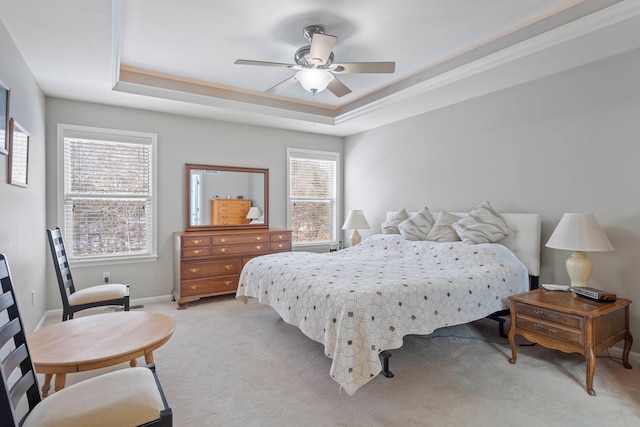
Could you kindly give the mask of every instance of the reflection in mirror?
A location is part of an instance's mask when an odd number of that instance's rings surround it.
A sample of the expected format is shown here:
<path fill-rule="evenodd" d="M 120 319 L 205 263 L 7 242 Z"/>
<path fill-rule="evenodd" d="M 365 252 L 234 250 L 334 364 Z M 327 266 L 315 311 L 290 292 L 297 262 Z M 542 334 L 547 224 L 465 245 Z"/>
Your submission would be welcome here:
<path fill-rule="evenodd" d="M 206 165 L 186 164 L 187 222 L 187 230 L 194 230 L 228 228 L 268 228 L 268 169 L 246 168 Z"/>

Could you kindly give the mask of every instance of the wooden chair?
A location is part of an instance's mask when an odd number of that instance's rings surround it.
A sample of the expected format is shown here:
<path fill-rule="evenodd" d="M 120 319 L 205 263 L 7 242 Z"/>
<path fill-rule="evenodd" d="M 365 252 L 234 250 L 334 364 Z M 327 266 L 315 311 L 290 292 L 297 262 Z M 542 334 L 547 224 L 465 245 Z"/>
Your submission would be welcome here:
<path fill-rule="evenodd" d="M 106 284 L 93 286 L 79 290 L 75 289 L 60 228 L 48 229 L 47 233 L 51 252 L 55 269 L 63 306 L 63 321 L 73 318 L 74 313 L 88 308 L 112 305 L 122 305 L 125 311 L 129 311 L 129 286 L 122 284 Z"/>
<path fill-rule="evenodd" d="M 172 426 L 172 411 L 167 402 L 153 365 L 145 367 L 127 368 L 101 375 L 75 384 L 59 391 L 43 400 L 40 396 L 37 378 L 32 363 L 13 289 L 9 268 L 4 254 L 0 254 L 0 279 L 2 291 L 0 295 L 0 350 L 2 385 L 0 389 L 0 426 L 66 426 Z"/>

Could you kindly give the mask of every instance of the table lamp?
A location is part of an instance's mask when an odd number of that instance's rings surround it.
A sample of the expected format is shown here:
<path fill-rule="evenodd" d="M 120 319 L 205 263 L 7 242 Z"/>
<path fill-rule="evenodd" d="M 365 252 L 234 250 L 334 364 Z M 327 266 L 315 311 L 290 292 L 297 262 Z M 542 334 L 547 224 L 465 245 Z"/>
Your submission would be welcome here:
<path fill-rule="evenodd" d="M 358 231 L 358 229 L 370 229 L 370 227 L 362 211 L 363 210 L 352 210 L 348 215 L 346 220 L 342 228 L 343 230 L 347 230 L 352 229 L 354 230 L 351 236 L 351 245 L 355 246 L 361 242 L 361 236 Z"/>
<path fill-rule="evenodd" d="M 600 252 L 615 250 L 593 213 L 565 213 L 546 244 L 550 248 L 575 251 L 566 261 L 566 268 L 571 280 L 571 286 L 587 287 L 592 271 L 592 264 L 584 252 Z"/>
<path fill-rule="evenodd" d="M 264 222 L 259 220 L 259 218 L 261 218 L 262 214 L 262 213 L 259 207 L 253 206 L 251 206 L 246 216 L 246 218 L 251 220 L 251 223 L 255 223 Z"/>

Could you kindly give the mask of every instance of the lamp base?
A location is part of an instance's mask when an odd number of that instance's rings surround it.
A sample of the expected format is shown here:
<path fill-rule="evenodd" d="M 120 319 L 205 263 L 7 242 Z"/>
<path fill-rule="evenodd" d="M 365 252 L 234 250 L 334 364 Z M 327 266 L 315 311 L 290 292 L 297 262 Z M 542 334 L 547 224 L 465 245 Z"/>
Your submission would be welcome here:
<path fill-rule="evenodd" d="M 351 245 L 354 246 L 358 245 L 361 241 L 361 236 L 358 231 L 357 229 L 354 229 L 353 233 L 351 236 Z"/>
<path fill-rule="evenodd" d="M 592 263 L 583 251 L 576 251 L 572 253 L 571 257 L 566 260 L 566 268 L 570 278 L 572 287 L 587 287 L 592 273 Z"/>

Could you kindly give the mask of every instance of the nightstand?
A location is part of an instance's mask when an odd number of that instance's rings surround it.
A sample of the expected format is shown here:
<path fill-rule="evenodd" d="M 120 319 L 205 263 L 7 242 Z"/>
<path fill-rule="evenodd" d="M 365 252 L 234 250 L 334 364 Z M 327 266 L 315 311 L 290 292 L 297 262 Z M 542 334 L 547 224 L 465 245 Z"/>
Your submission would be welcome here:
<path fill-rule="evenodd" d="M 629 329 L 629 305 L 632 301 L 625 299 L 618 299 L 614 302 L 600 302 L 577 296 L 572 292 L 552 291 L 541 288 L 511 297 L 511 325 L 508 337 L 512 352 L 511 364 L 516 364 L 517 348 L 515 344 L 515 337 L 518 333 L 530 341 L 537 343 L 547 348 L 559 350 L 567 353 L 576 352 L 584 355 L 587 363 L 586 374 L 586 386 L 588 394 L 595 396 L 593 380 L 596 364 L 596 355 L 624 339 L 623 362 L 624 368 L 631 369 L 628 358 L 633 339 Z"/>

